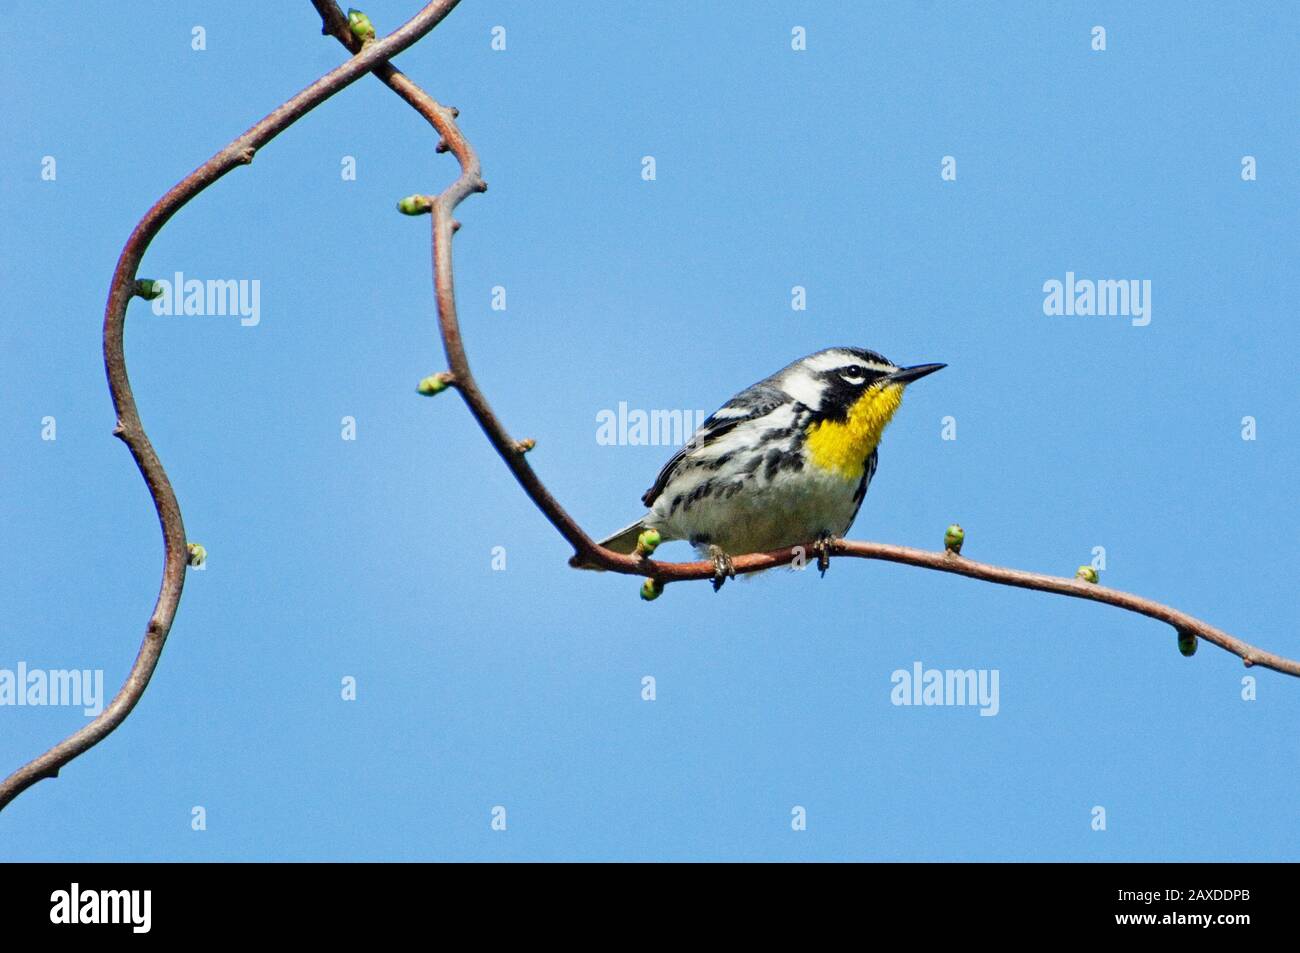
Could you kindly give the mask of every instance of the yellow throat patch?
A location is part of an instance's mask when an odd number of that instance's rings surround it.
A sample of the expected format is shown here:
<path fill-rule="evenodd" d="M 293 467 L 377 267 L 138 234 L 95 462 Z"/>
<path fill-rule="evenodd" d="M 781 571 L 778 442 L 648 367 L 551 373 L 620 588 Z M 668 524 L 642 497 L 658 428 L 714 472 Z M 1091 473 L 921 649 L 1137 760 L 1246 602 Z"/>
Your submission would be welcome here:
<path fill-rule="evenodd" d="M 862 477 L 866 459 L 878 444 L 885 428 L 901 404 L 904 387 L 899 384 L 870 387 L 853 405 L 845 422 L 821 421 L 807 428 L 806 448 L 813 463 L 821 469 L 833 471 L 846 480 L 855 481 Z"/>

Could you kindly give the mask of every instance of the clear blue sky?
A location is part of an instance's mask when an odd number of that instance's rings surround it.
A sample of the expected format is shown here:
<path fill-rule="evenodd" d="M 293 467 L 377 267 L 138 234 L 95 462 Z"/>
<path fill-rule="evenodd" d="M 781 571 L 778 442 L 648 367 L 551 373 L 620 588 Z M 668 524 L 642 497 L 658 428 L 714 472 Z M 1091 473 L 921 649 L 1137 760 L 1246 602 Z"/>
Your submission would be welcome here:
<path fill-rule="evenodd" d="M 207 546 L 209 568 L 192 573 L 155 682 L 122 730 L 0 814 L 0 857 L 32 859 L 1300 859 L 1296 680 L 1258 669 L 1255 701 L 1242 700 L 1242 663 L 1211 645 L 1185 660 L 1169 628 L 1112 608 L 886 564 L 838 561 L 824 579 L 782 571 L 722 590 L 683 584 L 645 605 L 632 578 L 571 572 L 567 547 L 516 487 L 455 396 L 418 398 L 414 383 L 444 366 L 434 328 L 427 225 L 393 211 L 401 195 L 440 189 L 455 173 L 423 121 L 368 77 L 319 108 L 180 213 L 149 249 L 141 275 L 258 280 L 261 323 L 130 309 L 127 355 L 142 416 L 177 488 L 189 536 Z M 890 430 L 854 536 L 936 548 L 948 522 L 963 523 L 970 557 L 1068 575 L 1104 546 L 1107 584 L 1165 600 L 1271 650 L 1300 655 L 1297 626 L 1297 154 L 1295 5 L 1020 4 L 995 13 L 963 4 L 465 3 L 398 63 L 439 98 L 458 106 L 492 189 L 461 207 L 457 278 L 466 338 L 481 382 L 553 491 L 594 534 L 628 522 L 670 447 L 599 445 L 596 414 L 616 407 L 714 409 L 735 391 L 811 350 L 848 343 L 950 368 L 914 387 Z M 12 4 L 6 22 L 27 24 L 0 62 L 7 112 L 0 153 L 6 321 L 0 323 L 4 603 L 0 668 L 102 668 L 111 692 L 128 670 L 157 590 L 162 552 L 155 515 L 128 452 L 114 439 L 98 332 L 114 259 L 138 216 L 177 179 L 343 56 L 302 3 L 138 3 L 91 16 L 66 5 Z M 915 664 L 999 672 L 1000 711 L 891 705 L 891 673 Z M 1078 278 L 1150 280 L 1152 320 L 1043 314 L 1043 283 Z M 85 721 L 79 708 L 0 707 L 0 769 L 6 773 Z M 386 33 L 418 5 L 377 0 L 366 9 Z M 792 286 L 807 288 L 807 311 L 790 309 Z M 807 51 L 790 50 L 794 25 L 807 28 Z M 1107 28 L 1107 50 L 1091 50 L 1092 26 Z M 357 678 L 358 700 L 340 699 L 343 677 Z M 945 154 L 957 159 L 957 181 L 940 179 Z M 1244 155 L 1257 158 L 1257 181 L 1242 181 Z M 507 311 L 490 308 L 495 285 L 507 288 Z"/>

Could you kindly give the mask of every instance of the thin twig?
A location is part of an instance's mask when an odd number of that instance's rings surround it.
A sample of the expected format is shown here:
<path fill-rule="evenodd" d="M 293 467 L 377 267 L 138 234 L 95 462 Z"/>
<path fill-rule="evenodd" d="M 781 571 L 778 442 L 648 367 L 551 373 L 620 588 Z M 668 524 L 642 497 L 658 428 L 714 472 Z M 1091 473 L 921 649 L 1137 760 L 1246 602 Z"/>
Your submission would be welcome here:
<path fill-rule="evenodd" d="M 139 651 L 126 680 L 113 699 L 95 719 L 0 782 L 0 810 L 36 781 L 56 776 L 62 767 L 109 735 L 127 717 L 142 696 L 157 665 L 180 600 L 187 561 L 187 542 L 178 502 L 163 467 L 141 423 L 127 373 L 123 343 L 126 309 L 135 292 L 136 271 L 152 239 L 175 212 L 232 169 L 251 162 L 256 152 L 302 116 L 431 31 L 460 0 L 434 0 L 392 34 L 367 44 L 364 50 L 272 111 L 167 192 L 139 221 L 122 250 L 110 286 L 103 329 L 103 348 L 108 383 L 118 420 L 113 432 L 127 445 L 145 481 L 159 517 L 165 547 L 162 583 Z"/>
<path fill-rule="evenodd" d="M 456 312 L 451 246 L 457 225 L 451 213 L 471 193 L 485 190 L 478 157 L 455 123 L 456 111 L 445 108 L 389 63 L 383 63 L 373 71 L 432 124 L 441 136 L 439 151 L 451 151 L 460 164 L 461 176 L 430 204 L 433 220 L 433 260 L 436 298 L 440 330 L 453 381 L 476 421 L 532 502 L 574 548 L 572 563 L 668 582 L 712 579 L 716 569 L 711 561 L 668 563 L 614 552 L 597 545 L 548 490 L 524 457 L 526 443 L 512 437 L 494 412 L 470 370 Z M 1179 610 L 1133 594 L 1087 582 L 976 562 L 946 551 L 931 551 L 874 542 L 835 540 L 830 547 L 833 555 L 889 561 L 968 577 L 987 582 L 1097 601 L 1163 621 L 1180 631 L 1190 633 L 1242 658 L 1247 666 L 1258 665 L 1300 678 L 1300 663 L 1262 650 Z M 732 558 L 735 573 L 744 574 L 791 564 L 814 552 L 814 542 Z M 335 0 L 311 0 L 323 19 L 323 32 L 333 35 L 352 51 L 360 48 Z"/>
<path fill-rule="evenodd" d="M 445 107 L 389 63 L 374 68 L 374 73 L 433 125 L 440 137 L 438 151 L 451 151 L 460 165 L 461 175 L 431 203 L 433 260 L 436 299 L 442 339 L 455 386 L 480 427 L 532 501 L 576 551 L 586 554 L 604 553 L 550 493 L 525 458 L 519 441 L 511 437 L 495 414 L 471 372 L 459 328 L 455 302 L 451 238 L 459 226 L 452 216 L 455 209 L 469 195 L 487 190 L 476 153 L 456 124 L 457 109 Z M 362 47 L 348 27 L 347 19 L 333 0 L 311 0 L 323 21 L 322 33 L 332 35 L 352 52 Z"/>

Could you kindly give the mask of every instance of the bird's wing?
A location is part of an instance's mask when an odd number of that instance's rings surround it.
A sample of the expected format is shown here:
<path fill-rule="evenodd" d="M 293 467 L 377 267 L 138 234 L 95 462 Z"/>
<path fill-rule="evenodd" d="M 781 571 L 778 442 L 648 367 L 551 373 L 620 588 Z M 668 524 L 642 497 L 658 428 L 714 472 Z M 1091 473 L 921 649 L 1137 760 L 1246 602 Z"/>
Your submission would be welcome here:
<path fill-rule="evenodd" d="M 764 382 L 737 396 L 705 420 L 690 439 L 669 460 L 660 471 L 653 485 L 642 495 L 642 502 L 647 508 L 652 505 L 685 461 L 714 445 L 720 439 L 740 425 L 766 416 L 782 405 L 790 402 L 789 396 L 777 388 L 766 386 Z"/>

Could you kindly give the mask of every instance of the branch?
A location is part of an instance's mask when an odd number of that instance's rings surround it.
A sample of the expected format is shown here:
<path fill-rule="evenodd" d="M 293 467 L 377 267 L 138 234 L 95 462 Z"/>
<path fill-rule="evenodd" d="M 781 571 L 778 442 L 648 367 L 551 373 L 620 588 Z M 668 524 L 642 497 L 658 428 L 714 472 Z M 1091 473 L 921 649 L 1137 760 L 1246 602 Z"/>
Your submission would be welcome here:
<path fill-rule="evenodd" d="M 436 301 L 441 335 L 450 368 L 442 383 L 455 386 L 475 419 L 528 496 L 567 541 L 581 553 L 603 552 L 556 500 L 523 457 L 531 446 L 510 436 L 478 386 L 470 368 L 460 332 L 455 301 L 451 238 L 460 225 L 453 217 L 454 209 L 471 193 L 487 191 L 477 154 L 454 122 L 459 110 L 443 106 L 397 69 L 386 64 L 373 72 L 427 120 L 440 135 L 437 152 L 451 152 L 460 164 L 461 175 L 437 197 L 413 196 L 422 200 L 419 210 L 432 215 L 432 251 Z M 352 52 L 361 47 L 334 0 L 311 0 L 323 19 L 323 33 L 333 35 Z"/>
<path fill-rule="evenodd" d="M 893 562 L 963 576 L 995 584 L 1040 591 L 1107 604 L 1168 623 L 1181 633 L 1189 633 L 1210 642 L 1241 658 L 1247 667 L 1257 665 L 1300 678 L 1300 662 L 1260 649 L 1184 612 L 1146 598 L 1074 578 L 1060 577 L 973 561 L 950 551 L 932 551 L 869 541 L 835 540 L 830 544 L 833 555 Z M 621 573 L 646 576 L 662 582 L 711 579 L 715 571 L 713 562 L 664 563 L 616 553 L 602 563 L 602 568 Z M 737 574 L 752 573 L 801 561 L 814 551 L 815 543 L 808 542 L 801 545 L 733 558 L 733 565 Z"/>
<path fill-rule="evenodd" d="M 461 175 L 437 197 L 413 196 L 412 211 L 425 211 L 432 215 L 432 250 L 435 292 L 440 331 L 450 370 L 441 376 L 441 384 L 455 387 L 489 440 L 531 500 L 575 550 L 600 562 L 601 556 L 619 559 L 620 555 L 599 547 L 553 496 L 523 457 L 533 443 L 512 438 L 493 410 L 473 376 L 460 333 L 455 301 L 451 237 L 460 226 L 453 216 L 454 209 L 471 193 L 487 191 L 477 154 L 455 123 L 459 110 L 443 106 L 393 66 L 386 64 L 374 70 L 375 74 L 431 123 L 440 136 L 437 152 L 451 152 L 459 163 Z M 333 36 L 353 52 L 363 46 L 351 32 L 348 21 L 333 0 L 311 0 L 323 20 L 322 33 Z"/>
<path fill-rule="evenodd" d="M 127 373 L 123 342 L 126 309 L 132 297 L 148 293 L 136 281 L 137 269 L 152 239 L 177 211 L 232 169 L 250 163 L 257 151 L 308 112 L 427 34 L 455 7 L 460 0 L 434 0 L 388 37 L 367 43 L 360 53 L 282 104 L 175 185 L 139 221 L 122 250 L 110 286 L 103 328 L 103 348 L 108 384 L 118 419 L 113 431 L 128 447 L 145 481 L 159 517 L 165 548 L 161 587 L 139 651 L 126 680 L 113 699 L 95 719 L 0 782 L 0 811 L 21 792 L 42 779 L 56 776 L 61 768 L 108 736 L 128 716 L 144 692 L 157 665 L 180 600 L 188 557 L 187 543 L 179 504 L 163 467 L 141 423 Z"/>
<path fill-rule="evenodd" d="M 441 136 L 437 151 L 451 151 L 460 164 L 461 176 L 438 197 L 412 196 L 410 211 L 433 214 L 433 267 L 439 327 L 450 370 L 429 379 L 420 392 L 434 395 L 449 386 L 457 390 L 487 438 L 536 507 L 575 550 L 571 563 L 649 579 L 659 586 L 672 582 L 714 578 L 713 562 L 656 562 L 642 555 L 617 553 L 598 545 L 552 495 L 523 456 L 535 442 L 513 438 L 497 416 L 472 375 L 460 330 L 455 303 L 451 242 L 458 225 L 451 213 L 470 194 L 487 190 L 476 153 L 455 124 L 456 110 L 444 108 L 407 77 L 385 62 L 373 71 L 432 124 Z M 889 561 L 964 576 L 995 584 L 1047 592 L 1104 603 L 1168 623 L 1181 634 L 1202 638 L 1241 658 L 1247 667 L 1258 665 L 1300 678 L 1300 663 L 1258 648 L 1184 612 L 1143 597 L 1078 579 L 1053 576 L 972 561 L 952 551 L 929 551 L 876 542 L 834 540 L 829 551 L 833 555 Z M 816 549 L 814 541 L 782 549 L 733 557 L 732 566 L 737 574 L 751 573 L 794 563 Z M 352 51 L 361 48 L 334 0 L 311 0 L 323 19 L 323 32 L 334 36 Z"/>

